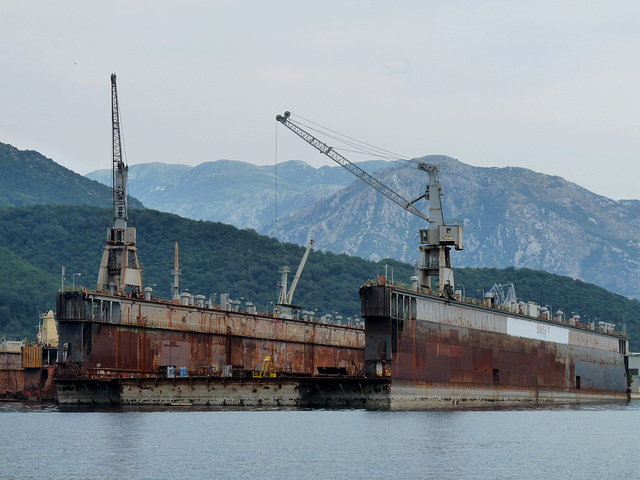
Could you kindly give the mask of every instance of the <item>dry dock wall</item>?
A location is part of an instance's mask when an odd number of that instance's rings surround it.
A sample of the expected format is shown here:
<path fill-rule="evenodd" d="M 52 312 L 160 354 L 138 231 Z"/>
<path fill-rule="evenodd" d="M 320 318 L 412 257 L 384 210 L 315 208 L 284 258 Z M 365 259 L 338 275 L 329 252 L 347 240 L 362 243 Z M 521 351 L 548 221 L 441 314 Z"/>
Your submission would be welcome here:
<path fill-rule="evenodd" d="M 342 378 L 319 377 L 315 378 L 277 378 L 245 379 L 210 377 L 184 377 L 179 378 L 100 379 L 93 378 L 79 379 L 63 379 L 58 381 L 58 403 L 65 405 L 139 405 L 176 406 L 265 407 L 346 407 L 389 408 L 389 381 L 384 379 Z"/>
<path fill-rule="evenodd" d="M 58 295 L 58 316 L 60 336 L 59 355 L 60 362 L 79 367 L 79 373 L 70 366 L 64 373 L 103 376 L 157 375 L 168 366 L 185 367 L 191 375 L 220 375 L 224 367 L 229 365 L 238 370 L 253 370 L 259 367 L 268 354 L 274 359 L 276 371 L 294 374 L 312 374 L 317 372 L 317 367 L 341 367 L 351 371 L 364 366 L 364 330 L 356 328 L 260 315 L 226 311 L 94 294 L 83 295 L 78 293 L 65 292 Z"/>
<path fill-rule="evenodd" d="M 370 362 L 368 375 L 385 374 L 392 380 L 392 400 L 462 398 L 468 400 L 489 401 L 493 398 L 526 402 L 548 400 L 577 401 L 584 396 L 626 398 L 627 382 L 626 354 L 628 341 L 623 337 L 499 310 L 393 288 L 373 286 L 361 288 L 362 310 L 366 322 L 365 359 Z"/>

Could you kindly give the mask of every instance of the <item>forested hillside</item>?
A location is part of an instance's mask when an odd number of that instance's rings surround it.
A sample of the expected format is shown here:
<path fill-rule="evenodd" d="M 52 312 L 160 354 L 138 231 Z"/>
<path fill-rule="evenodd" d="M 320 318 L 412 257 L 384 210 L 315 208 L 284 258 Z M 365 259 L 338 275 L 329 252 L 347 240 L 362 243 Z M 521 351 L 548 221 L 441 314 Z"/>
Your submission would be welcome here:
<path fill-rule="evenodd" d="M 143 265 L 145 284 L 153 286 L 156 295 L 169 297 L 172 277 L 174 242 L 180 241 L 181 288 L 191 293 L 208 295 L 228 293 L 234 298 L 254 302 L 258 309 L 273 308 L 268 302 L 275 302 L 280 267 L 287 265 L 294 271 L 303 255 L 304 247 L 280 243 L 272 238 L 224 224 L 191 220 L 152 210 L 131 210 L 130 223 L 137 228 L 140 261 Z M 111 224 L 112 210 L 106 208 L 63 206 L 38 206 L 0 209 L 0 266 L 4 272 L 0 279 L 0 336 L 34 338 L 38 312 L 55 308 L 55 293 L 60 285 L 61 265 L 66 266 L 67 283 L 71 283 L 73 273 L 80 273 L 75 282 L 94 289 L 107 229 Z M 559 309 L 615 323 L 626 322 L 633 346 L 638 346 L 640 303 L 609 292 L 599 287 L 565 277 L 527 269 L 464 269 L 456 269 L 456 286 L 469 297 L 481 298 L 481 290 L 488 291 L 494 283 L 515 283 L 518 298 Z M 358 315 L 360 308 L 358 290 L 365 280 L 385 273 L 385 264 L 389 265 L 395 281 L 409 282 L 414 270 L 410 265 L 393 260 L 373 262 L 354 257 L 313 250 L 295 293 L 294 302 L 321 314 L 338 312 L 346 317 Z"/>
<path fill-rule="evenodd" d="M 66 168 L 37 152 L 29 150 L 21 151 L 8 144 L 0 143 L 0 166 L 2 173 L 0 177 L 0 205 L 19 206 L 50 204 L 88 205 L 106 207 L 112 205 L 112 188 L 86 178 Z M 129 205 L 134 208 L 144 208 L 138 200 L 129 197 Z"/>
<path fill-rule="evenodd" d="M 195 294 L 229 293 L 232 298 L 253 302 L 263 311 L 269 302 L 275 302 L 280 266 L 288 265 L 295 271 L 305 248 L 289 244 L 282 244 L 271 238 L 259 235 L 252 230 L 241 230 L 224 224 L 184 219 L 175 215 L 149 210 L 130 211 L 131 222 L 137 229 L 140 261 L 143 265 L 145 285 L 152 285 L 158 296 L 169 297 L 172 279 L 170 272 L 173 267 L 174 241 L 180 241 L 181 288 Z M 52 283 L 47 297 L 50 301 L 39 309 L 55 308 L 55 292 L 59 285 L 61 266 L 65 265 L 69 284 L 73 273 L 80 273 L 75 282 L 95 289 L 100 260 L 112 214 L 111 210 L 87 207 L 39 206 L 16 208 L 0 208 L 0 227 L 4 232 L 0 239 L 0 244 L 43 272 Z M 340 312 L 345 315 L 356 315 L 359 311 L 358 289 L 364 279 L 374 277 L 379 267 L 373 262 L 341 255 L 312 252 L 296 291 L 294 302 L 322 313 Z M 22 310 L 12 310 L 13 316 L 28 325 L 35 324 L 36 318 L 32 308 L 25 305 Z M 0 334 L 8 334 L 7 323 L 1 323 Z M 29 304 L 29 290 L 21 293 Z"/>
<path fill-rule="evenodd" d="M 55 298 L 52 303 L 52 294 L 61 286 L 50 272 L 45 272 L 26 261 L 5 247 L 0 247 L 0 266 L 2 273 L 0 277 L 0 336 L 12 338 L 27 338 L 35 339 L 37 332 L 37 326 L 38 314 L 47 309 L 55 309 Z"/>

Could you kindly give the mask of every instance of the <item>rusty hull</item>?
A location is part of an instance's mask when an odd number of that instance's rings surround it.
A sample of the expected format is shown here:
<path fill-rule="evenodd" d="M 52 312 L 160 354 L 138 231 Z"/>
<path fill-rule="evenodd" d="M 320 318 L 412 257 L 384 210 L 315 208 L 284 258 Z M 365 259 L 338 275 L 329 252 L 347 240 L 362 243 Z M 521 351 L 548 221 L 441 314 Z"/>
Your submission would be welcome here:
<path fill-rule="evenodd" d="M 21 353 L 15 352 L 0 352 L 0 399 L 7 400 L 21 398 L 24 385 L 24 369 L 22 368 Z"/>
<path fill-rule="evenodd" d="M 0 352 L 0 400 L 50 401 L 56 398 L 54 382 L 55 364 L 47 362 L 48 349 L 37 346 L 23 346 L 20 352 Z"/>
<path fill-rule="evenodd" d="M 627 344 L 623 336 L 596 332 L 481 306 L 473 306 L 460 302 L 386 286 L 371 286 L 361 288 L 362 314 L 365 319 L 365 358 L 369 363 L 368 376 L 388 375 L 392 382 L 392 394 L 404 401 L 419 397 L 424 404 L 437 398 L 446 402 L 463 397 L 468 401 L 493 401 L 497 398 L 515 402 L 572 401 L 607 398 L 614 399 L 626 398 L 627 386 L 626 352 Z M 406 309 L 392 305 L 398 294 Z M 541 339 L 534 338 L 539 331 Z"/>
<path fill-rule="evenodd" d="M 185 367 L 190 375 L 205 375 L 220 376 L 225 366 L 231 365 L 235 371 L 242 370 L 247 371 L 259 368 L 267 354 L 274 358 L 276 371 L 299 375 L 313 375 L 319 366 L 343 367 L 350 371 L 364 366 L 364 330 L 356 328 L 280 318 L 264 315 L 225 311 L 208 308 L 93 293 L 65 292 L 57 296 L 57 317 L 59 325 L 59 359 L 62 377 L 138 377 L 166 375 L 166 366 Z"/>

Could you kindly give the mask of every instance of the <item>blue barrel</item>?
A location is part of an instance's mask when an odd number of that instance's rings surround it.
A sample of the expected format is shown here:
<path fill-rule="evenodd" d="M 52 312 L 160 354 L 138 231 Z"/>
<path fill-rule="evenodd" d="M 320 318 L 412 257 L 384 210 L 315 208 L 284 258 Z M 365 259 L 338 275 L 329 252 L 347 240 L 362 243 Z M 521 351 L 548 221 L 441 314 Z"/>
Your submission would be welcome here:
<path fill-rule="evenodd" d="M 180 377 L 186 377 L 187 375 L 187 368 L 185 367 L 180 367 Z"/>

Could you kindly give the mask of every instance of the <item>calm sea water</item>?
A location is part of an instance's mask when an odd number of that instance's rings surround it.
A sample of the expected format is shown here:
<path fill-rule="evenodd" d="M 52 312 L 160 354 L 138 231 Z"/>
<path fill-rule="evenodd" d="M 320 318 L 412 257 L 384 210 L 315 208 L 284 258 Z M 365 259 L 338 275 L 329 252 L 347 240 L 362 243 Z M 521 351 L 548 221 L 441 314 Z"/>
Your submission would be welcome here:
<path fill-rule="evenodd" d="M 0 479 L 153 479 L 157 478 L 324 479 L 400 479 L 569 479 L 640 478 L 640 401 L 627 404 L 487 411 L 462 411 L 400 412 L 353 410 L 283 410 L 143 409 L 139 408 L 83 409 L 10 403 L 0 404 Z"/>

